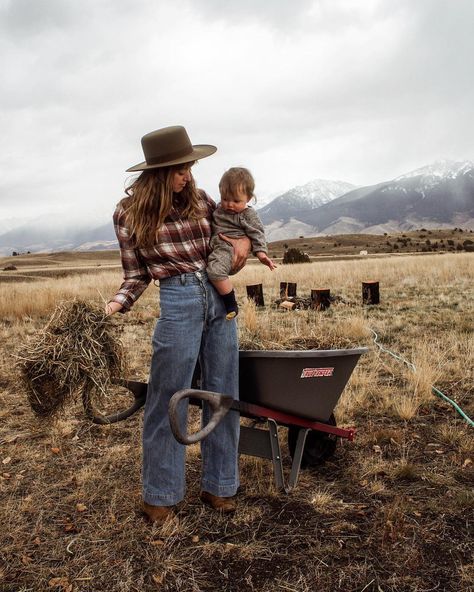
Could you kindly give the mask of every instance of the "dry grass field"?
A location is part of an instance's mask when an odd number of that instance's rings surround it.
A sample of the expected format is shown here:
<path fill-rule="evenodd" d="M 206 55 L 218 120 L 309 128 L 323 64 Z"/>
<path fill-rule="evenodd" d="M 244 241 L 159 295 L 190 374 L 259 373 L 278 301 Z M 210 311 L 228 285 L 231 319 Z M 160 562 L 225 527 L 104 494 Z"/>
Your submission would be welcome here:
<path fill-rule="evenodd" d="M 1 592 L 54 591 L 178 591 L 281 592 L 338 591 L 349 592 L 474 591 L 473 527 L 474 521 L 474 431 L 446 402 L 431 393 L 432 384 L 458 403 L 470 417 L 474 418 L 474 254 L 456 252 L 341 260 L 278 267 L 273 273 L 263 266 L 250 263 L 235 279 L 241 310 L 238 319 L 242 349 L 282 349 L 369 346 L 369 353 L 362 357 L 335 411 L 339 426 L 356 426 L 357 432 L 354 442 L 341 441 L 334 456 L 321 467 L 302 472 L 297 487 L 288 496 L 275 490 L 271 462 L 242 456 L 238 511 L 229 518 L 214 513 L 199 502 L 199 447 L 188 448 L 187 467 L 188 491 L 176 520 L 160 528 L 146 524 L 140 512 L 141 412 L 122 423 L 102 427 L 89 423 L 79 402 L 69 404 L 55 420 L 37 419 L 29 408 L 14 356 L 23 343 L 43 326 L 59 301 L 76 297 L 98 303 L 113 294 L 121 280 L 119 268 L 105 268 L 115 260 L 63 260 L 64 273 L 45 277 L 46 257 L 30 257 L 27 277 L 0 276 L 0 588 Z M 114 330 L 123 342 L 130 368 L 129 378 L 146 381 L 150 357 L 150 335 L 159 312 L 158 289 L 151 285 L 130 313 L 113 317 Z M 298 295 L 308 295 L 312 288 L 329 288 L 336 299 L 327 311 L 284 311 L 270 305 L 278 296 L 280 281 L 298 282 Z M 382 303 L 377 306 L 361 306 L 361 281 L 379 280 Z M 245 285 L 263 282 L 267 308 L 259 310 L 245 300 Z M 380 343 L 416 366 L 416 371 L 374 345 L 372 330 L 377 333 Z M 111 410 L 124 403 L 124 393 L 112 393 L 107 404 Z M 291 464 L 285 447 L 285 468 Z"/>

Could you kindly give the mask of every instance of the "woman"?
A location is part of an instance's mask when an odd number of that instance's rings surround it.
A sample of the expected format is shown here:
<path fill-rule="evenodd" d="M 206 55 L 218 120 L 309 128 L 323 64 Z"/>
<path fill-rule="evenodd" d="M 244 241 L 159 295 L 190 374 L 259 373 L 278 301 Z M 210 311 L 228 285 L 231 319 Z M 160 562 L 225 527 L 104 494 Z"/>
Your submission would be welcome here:
<path fill-rule="evenodd" d="M 148 133 L 141 140 L 146 161 L 127 170 L 142 172 L 126 191 L 127 195 L 118 205 L 114 215 L 114 224 L 120 248 L 125 281 L 105 309 L 108 314 L 128 311 L 152 279 L 160 282 L 160 316 L 153 335 L 153 350 L 143 428 L 143 510 L 152 522 L 162 524 L 173 512 L 173 507 L 184 498 L 185 491 L 185 447 L 176 441 L 170 430 L 168 415 L 168 401 L 176 391 L 190 387 L 196 363 L 200 362 L 203 389 L 223 393 L 238 398 L 238 347 L 235 321 L 226 320 L 224 305 L 207 278 L 205 269 L 210 249 L 211 219 L 215 204 L 206 193 L 196 188 L 191 171 L 193 163 L 214 153 L 216 148 L 210 145 L 192 145 L 184 127 L 174 126 Z M 231 513 L 235 508 L 234 496 L 238 486 L 237 452 L 239 433 L 239 418 L 237 413 L 229 413 L 214 431 L 202 443 L 201 500 L 215 509 Z M 249 240 L 233 240 L 237 268 L 243 265 L 250 249 Z M 187 409 L 182 405 L 180 421 L 186 422 Z M 208 422 L 210 411 L 204 406 L 203 421 Z"/>

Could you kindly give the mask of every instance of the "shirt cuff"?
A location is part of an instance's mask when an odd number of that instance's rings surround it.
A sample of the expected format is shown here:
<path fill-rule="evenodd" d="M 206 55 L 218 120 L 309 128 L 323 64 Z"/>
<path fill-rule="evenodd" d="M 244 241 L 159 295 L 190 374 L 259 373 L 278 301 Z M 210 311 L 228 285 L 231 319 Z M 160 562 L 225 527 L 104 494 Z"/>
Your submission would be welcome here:
<path fill-rule="evenodd" d="M 114 302 L 118 303 L 122 305 L 122 309 L 118 311 L 119 313 L 124 314 L 129 311 L 132 307 L 134 303 L 134 300 L 122 294 L 117 294 L 108 302 Z"/>

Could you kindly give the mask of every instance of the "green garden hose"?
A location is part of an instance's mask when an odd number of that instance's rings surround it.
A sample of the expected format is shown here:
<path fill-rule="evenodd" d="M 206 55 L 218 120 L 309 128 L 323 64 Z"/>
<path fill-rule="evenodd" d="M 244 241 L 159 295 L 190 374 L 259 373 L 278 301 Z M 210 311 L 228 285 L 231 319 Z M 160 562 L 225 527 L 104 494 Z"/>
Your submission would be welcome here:
<path fill-rule="evenodd" d="M 474 427 L 474 421 L 451 399 L 434 386 L 432 386 L 431 389 L 433 393 L 447 402 L 454 407 L 454 408 L 468 424 L 472 427 Z M 374 336 L 374 342 L 380 350 L 388 354 L 410 367 L 413 371 L 417 371 L 415 365 L 405 359 L 401 356 L 383 347 L 378 341 L 378 336 L 376 332 L 372 329 L 370 329 Z"/>

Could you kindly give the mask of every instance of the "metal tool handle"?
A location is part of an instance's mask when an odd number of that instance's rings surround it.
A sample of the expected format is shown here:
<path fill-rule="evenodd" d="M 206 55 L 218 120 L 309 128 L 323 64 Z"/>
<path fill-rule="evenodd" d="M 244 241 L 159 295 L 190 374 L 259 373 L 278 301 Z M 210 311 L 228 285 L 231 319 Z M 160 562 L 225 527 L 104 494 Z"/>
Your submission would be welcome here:
<path fill-rule="evenodd" d="M 92 384 L 88 382 L 83 388 L 82 395 L 83 404 L 86 415 L 94 424 L 106 425 L 124 420 L 132 415 L 142 407 L 144 406 L 147 394 L 147 383 L 122 379 L 113 379 L 112 384 L 127 388 L 133 394 L 134 398 L 132 405 L 127 409 L 113 413 L 109 415 L 105 415 L 101 414 L 95 410 L 90 397 L 90 391 L 94 388 Z"/>
<path fill-rule="evenodd" d="M 192 389 L 184 389 L 175 393 L 171 398 L 169 404 L 169 417 L 171 429 L 177 441 L 186 445 L 192 444 L 200 441 L 209 435 L 226 415 L 232 405 L 233 401 L 231 397 L 214 392 Z M 210 421 L 200 430 L 194 434 L 182 433 L 179 423 L 178 410 L 178 405 L 181 400 L 191 398 L 206 401 L 210 406 L 213 411 Z"/>

